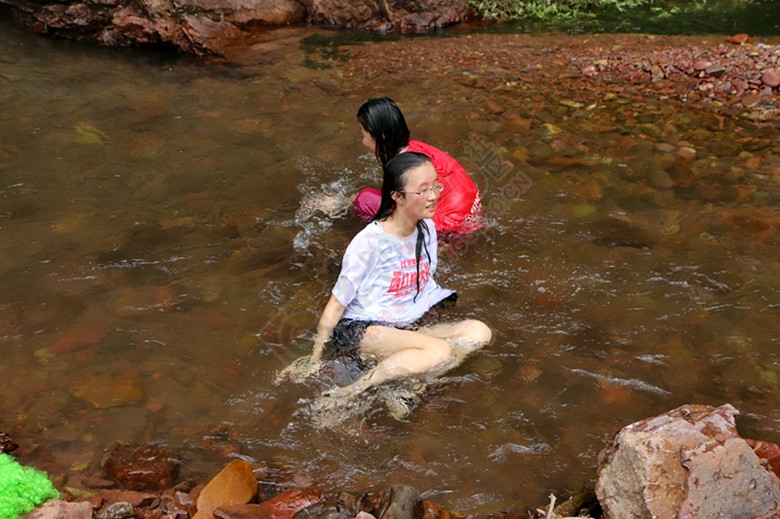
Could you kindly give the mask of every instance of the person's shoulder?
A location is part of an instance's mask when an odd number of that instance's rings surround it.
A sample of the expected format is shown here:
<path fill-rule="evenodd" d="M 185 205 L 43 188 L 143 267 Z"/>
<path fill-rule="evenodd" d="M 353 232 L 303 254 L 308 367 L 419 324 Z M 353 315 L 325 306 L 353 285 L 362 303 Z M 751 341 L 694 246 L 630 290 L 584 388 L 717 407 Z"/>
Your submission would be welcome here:
<path fill-rule="evenodd" d="M 429 144 L 422 141 L 414 140 L 410 140 L 406 151 L 413 151 L 422 153 L 435 154 L 445 153 L 440 149 L 434 146 Z"/>
<path fill-rule="evenodd" d="M 384 234 L 381 226 L 378 221 L 371 221 L 354 236 L 351 243 L 356 244 L 356 243 L 369 244 L 375 244 L 379 238 Z"/>

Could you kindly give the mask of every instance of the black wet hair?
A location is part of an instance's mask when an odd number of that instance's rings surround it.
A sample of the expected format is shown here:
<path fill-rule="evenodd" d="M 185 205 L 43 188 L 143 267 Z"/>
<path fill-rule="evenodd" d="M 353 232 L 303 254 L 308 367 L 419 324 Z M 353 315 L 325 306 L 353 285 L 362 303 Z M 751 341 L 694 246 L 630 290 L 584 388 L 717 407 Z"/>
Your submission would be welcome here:
<path fill-rule="evenodd" d="M 406 196 L 404 192 L 409 170 L 427 164 L 432 164 L 431 160 L 427 155 L 416 152 L 405 152 L 390 158 L 383 168 L 383 180 L 381 192 L 382 194 L 379 209 L 373 219 L 374 221 L 383 219 L 391 215 L 396 209 L 396 201 L 392 198 L 393 193 L 398 193 L 402 196 Z M 430 264 L 431 258 L 425 238 L 430 232 L 426 223 L 421 219 L 415 224 L 418 232 L 415 246 L 417 294 L 414 299 L 420 294 L 420 260 L 423 248 Z"/>
<path fill-rule="evenodd" d="M 395 102 L 387 97 L 369 98 L 363 102 L 357 113 L 357 118 L 360 125 L 372 136 L 376 143 L 375 153 L 383 168 L 391 158 L 395 156 L 405 147 L 409 144 L 410 132 L 402 112 Z"/>

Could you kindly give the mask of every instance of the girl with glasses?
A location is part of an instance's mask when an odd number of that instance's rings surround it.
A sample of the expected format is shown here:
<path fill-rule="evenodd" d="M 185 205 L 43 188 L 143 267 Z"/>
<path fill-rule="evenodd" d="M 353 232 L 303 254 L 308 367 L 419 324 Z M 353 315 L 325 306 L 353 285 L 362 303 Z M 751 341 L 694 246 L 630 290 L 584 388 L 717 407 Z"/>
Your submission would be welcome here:
<path fill-rule="evenodd" d="M 308 361 L 306 371 L 316 372 L 321 359 L 358 358 L 366 368 L 361 376 L 348 385 L 331 390 L 329 396 L 339 397 L 359 395 L 368 389 L 395 379 L 408 379 L 419 375 L 448 370 L 460 363 L 467 354 L 486 345 L 493 337 L 490 328 L 480 321 L 469 319 L 455 322 L 426 325 L 424 317 L 431 309 L 454 303 L 457 294 L 439 286 L 434 278 L 437 265 L 437 231 L 432 221 L 444 192 L 437 172 L 428 156 L 414 152 L 406 152 L 389 159 L 384 168 L 380 205 L 372 221 L 352 239 L 343 257 L 341 271 L 317 326 L 312 356 Z M 306 375 L 293 365 L 282 372 L 278 380 Z"/>

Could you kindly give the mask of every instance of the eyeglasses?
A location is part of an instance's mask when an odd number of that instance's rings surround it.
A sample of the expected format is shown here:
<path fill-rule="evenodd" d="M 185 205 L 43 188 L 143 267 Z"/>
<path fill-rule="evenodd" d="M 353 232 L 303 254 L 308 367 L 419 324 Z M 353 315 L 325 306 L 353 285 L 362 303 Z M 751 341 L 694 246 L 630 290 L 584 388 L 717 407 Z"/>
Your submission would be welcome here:
<path fill-rule="evenodd" d="M 400 191 L 400 193 L 407 194 L 414 194 L 420 196 L 424 195 L 427 196 L 431 193 L 438 195 L 443 191 L 445 187 L 444 184 L 437 184 L 437 185 L 424 189 L 417 191 Z"/>

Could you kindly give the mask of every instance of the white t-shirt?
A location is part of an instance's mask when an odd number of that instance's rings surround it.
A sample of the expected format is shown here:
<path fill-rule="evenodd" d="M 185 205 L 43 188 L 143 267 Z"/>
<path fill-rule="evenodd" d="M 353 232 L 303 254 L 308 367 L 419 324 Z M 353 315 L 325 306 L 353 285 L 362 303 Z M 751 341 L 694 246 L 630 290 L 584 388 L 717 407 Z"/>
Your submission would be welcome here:
<path fill-rule="evenodd" d="M 437 265 L 437 235 L 432 220 L 424 220 L 428 228 L 425 239 L 428 255 L 422 247 L 419 267 L 421 292 L 417 293 L 417 268 L 415 251 L 418 229 L 408 237 L 400 238 L 387 233 L 377 221 L 371 222 L 353 238 L 344 255 L 341 272 L 332 293 L 345 308 L 343 318 L 380 322 L 404 326 L 418 319 L 435 304 L 452 294 L 453 290 L 442 289 L 433 278 Z"/>

